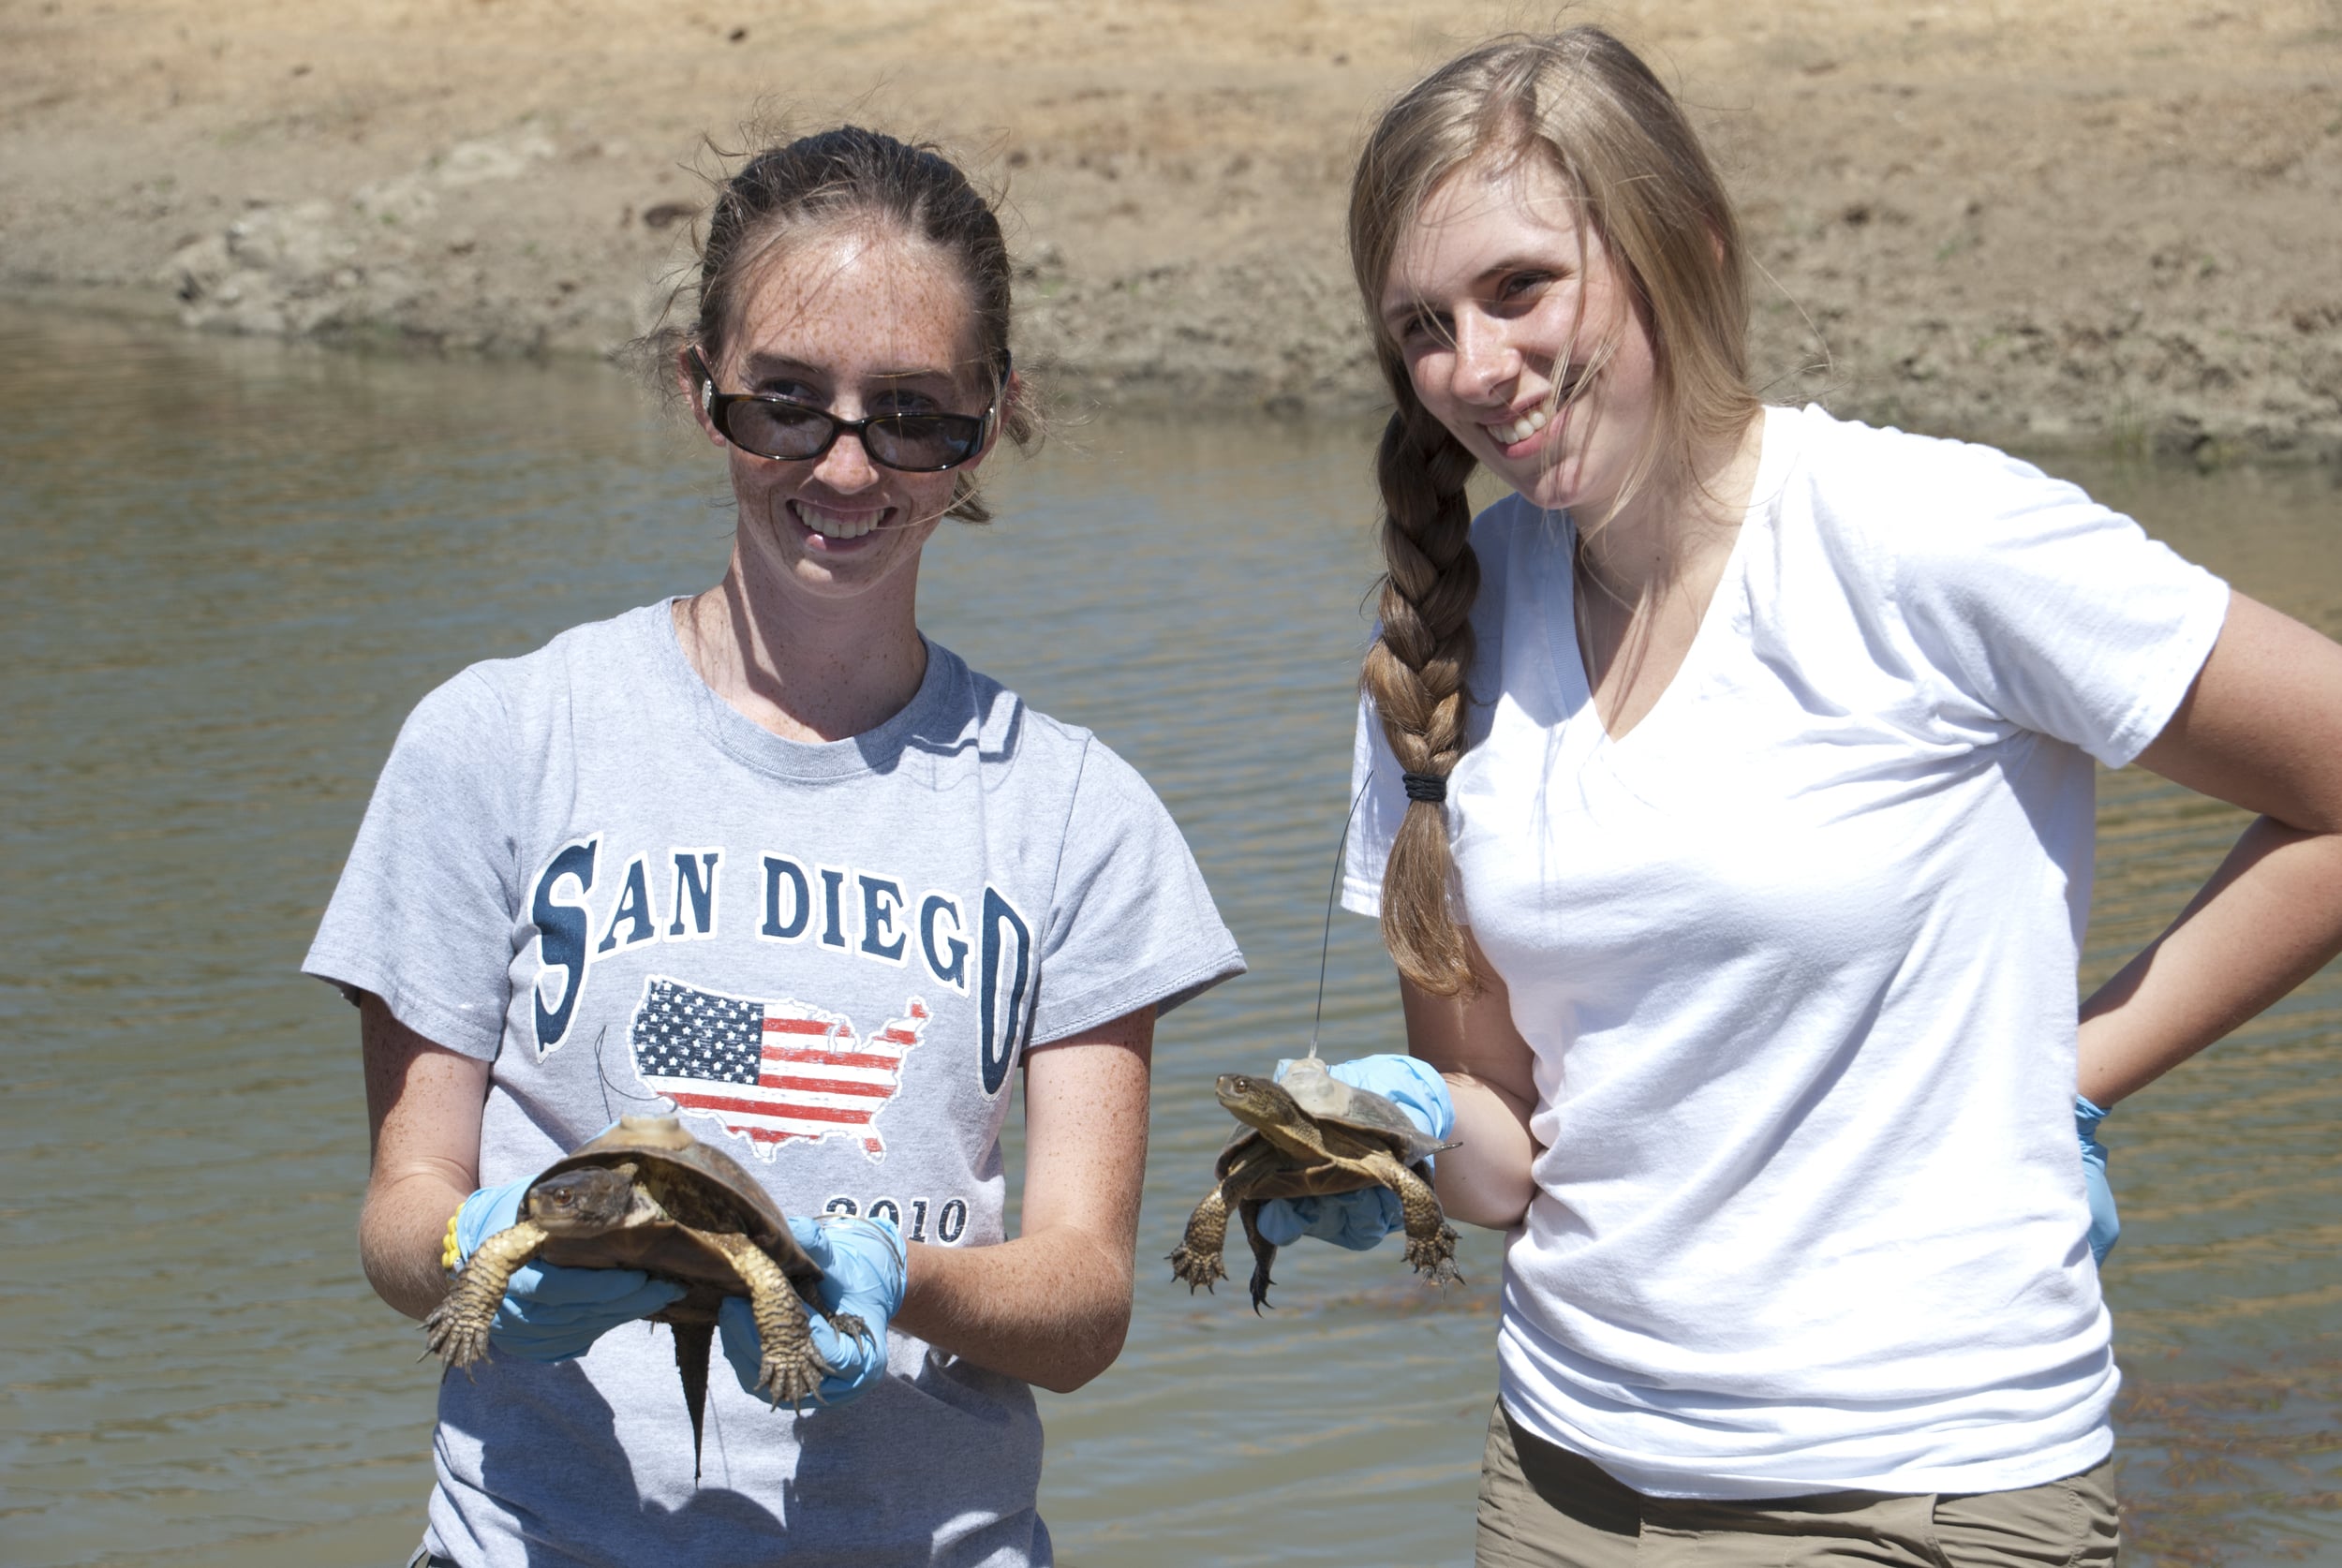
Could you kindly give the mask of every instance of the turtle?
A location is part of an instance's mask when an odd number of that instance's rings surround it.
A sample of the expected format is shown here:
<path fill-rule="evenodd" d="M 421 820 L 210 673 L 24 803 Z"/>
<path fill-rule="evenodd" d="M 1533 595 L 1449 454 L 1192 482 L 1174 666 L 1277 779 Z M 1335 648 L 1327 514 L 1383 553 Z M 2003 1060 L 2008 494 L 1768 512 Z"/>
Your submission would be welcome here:
<path fill-rule="evenodd" d="M 748 1297 L 763 1346 L 758 1389 L 778 1405 L 820 1398 L 820 1380 L 835 1370 L 813 1345 L 807 1310 L 823 1311 L 816 1289 L 823 1274 L 793 1239 L 781 1211 L 751 1175 L 725 1153 L 694 1138 L 674 1116 L 631 1116 L 544 1169 L 526 1189 L 516 1223 L 483 1239 L 455 1277 L 444 1300 L 423 1321 L 429 1347 L 450 1368 L 468 1368 L 485 1354 L 492 1322 L 512 1272 L 533 1260 L 564 1266 L 636 1268 L 686 1287 L 687 1294 L 651 1317 L 670 1324 L 693 1433 L 697 1479 L 709 1362 L 719 1307 L 727 1294 Z M 869 1344 L 872 1337 L 860 1318 L 846 1312 L 823 1312 L 834 1331 Z"/>
<path fill-rule="evenodd" d="M 1219 1102 L 1242 1124 L 1217 1157 L 1215 1186 L 1193 1212 L 1179 1247 L 1169 1257 L 1175 1277 L 1195 1290 L 1227 1277 L 1223 1263 L 1229 1206 L 1235 1206 L 1256 1262 L 1249 1288 L 1256 1313 L 1266 1303 L 1276 1248 L 1261 1235 L 1256 1220 L 1262 1203 L 1271 1198 L 1336 1194 L 1385 1185 L 1398 1193 L 1405 1217 L 1407 1262 L 1443 1286 L 1461 1280 L 1453 1259 L 1458 1235 L 1446 1221 L 1429 1179 L 1428 1157 L 1459 1145 L 1426 1135 L 1392 1100 L 1334 1078 L 1313 1054 L 1291 1063 L 1282 1083 L 1234 1072 L 1218 1076 L 1215 1087 Z"/>

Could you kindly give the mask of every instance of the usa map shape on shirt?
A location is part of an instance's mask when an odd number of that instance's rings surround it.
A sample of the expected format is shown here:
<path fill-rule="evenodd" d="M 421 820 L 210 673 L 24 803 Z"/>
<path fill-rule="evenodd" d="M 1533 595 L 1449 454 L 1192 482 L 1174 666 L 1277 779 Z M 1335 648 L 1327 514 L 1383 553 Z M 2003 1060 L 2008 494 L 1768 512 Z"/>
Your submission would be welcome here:
<path fill-rule="evenodd" d="M 666 977 L 651 976 L 631 1023 L 631 1046 L 637 1070 L 650 1089 L 674 1101 L 680 1113 L 711 1114 L 729 1131 L 749 1136 L 757 1154 L 768 1162 L 790 1138 L 852 1137 L 873 1161 L 883 1160 L 886 1146 L 874 1118 L 898 1093 L 903 1055 L 919 1043 L 930 1013 L 922 1000 L 909 998 L 905 1013 L 867 1038 L 858 1037 L 848 1017 L 792 999 L 762 1000 L 701 990 Z"/>

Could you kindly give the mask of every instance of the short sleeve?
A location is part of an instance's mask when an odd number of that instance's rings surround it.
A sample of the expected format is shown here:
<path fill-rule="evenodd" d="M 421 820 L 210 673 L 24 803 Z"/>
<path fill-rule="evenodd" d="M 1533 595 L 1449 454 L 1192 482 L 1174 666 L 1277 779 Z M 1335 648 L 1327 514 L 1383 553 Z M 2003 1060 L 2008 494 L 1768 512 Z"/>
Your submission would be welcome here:
<path fill-rule="evenodd" d="M 1383 880 L 1392 843 L 1408 807 L 1400 769 L 1371 698 L 1362 695 L 1359 701 L 1350 785 L 1350 799 L 1354 803 L 1343 856 L 1341 904 L 1346 910 L 1371 918 L 1379 918 Z"/>
<path fill-rule="evenodd" d="M 2079 488 L 1990 449 L 1941 444 L 1961 457 L 1918 521 L 1895 540 L 1892 590 L 1905 625 L 1924 659 L 1962 696 L 2009 723 L 2071 743 L 2111 767 L 2124 766 L 2160 733 L 2203 664 L 2225 619 L 2230 594 L 2224 582 L 2153 540 L 2132 520 L 2094 502 Z"/>
<path fill-rule="evenodd" d="M 501 703 L 487 679 L 468 670 L 425 697 L 405 723 L 378 783 L 357 838 L 302 969 L 350 994 L 368 991 L 382 998 L 394 1016 L 426 1039 L 467 1056 L 492 1060 L 499 1048 L 508 1001 L 519 877 L 510 784 L 495 764 L 509 751 Z"/>
<path fill-rule="evenodd" d="M 1035 1046 L 1061 1040 L 1151 1003 L 1162 1013 L 1246 969 L 1238 946 L 1220 917 L 1186 843 L 1165 808 L 1136 772 L 1094 737 L 1087 742 L 1068 818 L 1054 896 L 1041 947 L 1041 982 L 1030 1039 Z"/>

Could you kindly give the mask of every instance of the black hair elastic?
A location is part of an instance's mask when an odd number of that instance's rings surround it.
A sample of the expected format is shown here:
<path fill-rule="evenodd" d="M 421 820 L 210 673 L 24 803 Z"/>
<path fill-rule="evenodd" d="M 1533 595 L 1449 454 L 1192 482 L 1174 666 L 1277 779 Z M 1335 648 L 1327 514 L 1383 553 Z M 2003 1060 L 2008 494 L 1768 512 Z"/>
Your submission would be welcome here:
<path fill-rule="evenodd" d="M 1442 777 L 1415 773 L 1402 773 L 1402 783 L 1407 798 L 1413 802 L 1444 803 L 1446 797 L 1446 782 Z"/>

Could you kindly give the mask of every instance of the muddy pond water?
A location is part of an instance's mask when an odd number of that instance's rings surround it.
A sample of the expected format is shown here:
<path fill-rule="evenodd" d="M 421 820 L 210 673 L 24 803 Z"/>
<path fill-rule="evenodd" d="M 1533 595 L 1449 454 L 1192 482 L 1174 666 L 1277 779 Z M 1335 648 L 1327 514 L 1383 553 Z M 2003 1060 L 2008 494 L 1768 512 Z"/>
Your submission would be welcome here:
<path fill-rule="evenodd" d="M 374 1299 L 356 1268 L 353 1224 L 366 1155 L 353 1014 L 295 969 L 398 722 L 420 694 L 472 659 L 526 651 L 563 627 L 713 581 L 728 548 L 721 471 L 626 379 L 604 369 L 386 361 L 67 320 L 0 312 L 0 1563 L 331 1567 L 402 1561 L 422 1521 L 435 1368 L 415 1365 L 419 1333 Z M 928 630 L 1054 714 L 1094 728 L 1149 777 L 1187 833 L 1254 973 L 1168 1018 L 1162 1032 L 1135 1324 L 1120 1363 L 1079 1394 L 1048 1398 L 1044 1509 L 1069 1568 L 1200 1562 L 1416 1564 L 1468 1561 L 1477 1454 L 1493 1386 L 1495 1238 L 1467 1235 L 1464 1287 L 1439 1296 L 1386 1254 L 1287 1253 L 1277 1310 L 1256 1319 L 1233 1292 L 1192 1300 L 1161 1265 L 1228 1124 L 1208 1093 L 1213 1074 L 1289 1054 L 1307 1037 L 1371 570 L 1365 428 L 1113 420 L 1065 429 L 1036 460 L 997 465 L 998 525 L 940 535 L 922 584 Z M 2126 1372 L 2121 1476 L 2136 1563 L 2342 1561 L 2342 982 L 2334 971 L 2122 1110 L 2107 1129 L 2127 1231 L 2106 1272 Z M 2342 635 L 2342 489 L 2320 470 L 2193 470 L 2050 459 L 2245 589 Z M 2173 912 L 2242 824 L 2239 816 L 2133 770 L 2102 780 L 2100 874 L 2084 982 L 2096 982 Z M 1370 925 L 1337 918 L 1324 1032 L 1336 1056 L 1397 1046 L 1393 987 Z"/>

